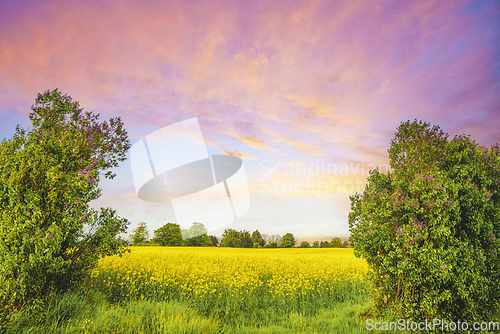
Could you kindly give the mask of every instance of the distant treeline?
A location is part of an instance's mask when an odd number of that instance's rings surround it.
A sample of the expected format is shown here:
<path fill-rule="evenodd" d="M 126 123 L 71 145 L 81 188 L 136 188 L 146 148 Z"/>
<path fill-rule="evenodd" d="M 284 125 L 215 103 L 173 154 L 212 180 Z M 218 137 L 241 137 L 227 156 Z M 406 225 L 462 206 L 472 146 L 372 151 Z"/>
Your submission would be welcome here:
<path fill-rule="evenodd" d="M 132 240 L 134 245 L 189 246 L 211 246 L 248 248 L 288 248 L 292 247 L 307 248 L 345 248 L 349 247 L 348 241 L 343 241 L 339 238 L 334 238 L 330 241 L 316 241 L 311 245 L 306 241 L 301 242 L 300 245 L 296 245 L 297 241 L 291 232 L 281 236 L 278 234 L 270 235 L 262 234 L 257 230 L 251 233 L 245 230 L 239 231 L 229 228 L 224 231 L 221 239 L 213 235 L 208 235 L 208 231 L 204 224 L 195 221 L 189 229 L 182 229 L 179 224 L 173 223 L 168 223 L 154 231 L 153 239 L 149 240 L 149 234 L 146 223 L 141 222 L 137 228 L 132 232 Z"/>

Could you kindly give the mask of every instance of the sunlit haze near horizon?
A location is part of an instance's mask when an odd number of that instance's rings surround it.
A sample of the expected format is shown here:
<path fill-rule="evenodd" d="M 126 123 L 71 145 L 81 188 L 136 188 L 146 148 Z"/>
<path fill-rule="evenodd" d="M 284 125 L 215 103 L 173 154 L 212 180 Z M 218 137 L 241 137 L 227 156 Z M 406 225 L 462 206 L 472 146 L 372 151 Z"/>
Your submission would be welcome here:
<path fill-rule="evenodd" d="M 290 232 L 302 239 L 331 240 L 332 236 L 348 237 L 349 195 L 363 191 L 369 169 L 388 170 L 388 146 L 400 122 L 417 119 L 439 126 L 451 136 L 466 134 L 481 145 L 489 146 L 500 141 L 500 1 L 187 1 L 2 1 L 0 5 L 0 139 L 12 138 L 17 124 L 30 129 L 29 113 L 37 94 L 56 88 L 78 101 L 85 110 L 100 114 L 101 122 L 120 115 L 133 145 L 153 131 L 196 117 L 209 154 L 235 155 L 242 159 L 248 182 L 250 206 L 247 212 L 233 223 L 209 232 L 220 236 L 225 227 L 281 235 Z M 101 179 L 102 197 L 89 205 L 96 208 L 111 207 L 131 222 L 130 231 L 141 221 L 146 222 L 150 232 L 169 222 L 177 222 L 172 204 L 168 202 L 153 203 L 139 200 L 135 186 L 129 158 L 114 171 L 119 175 L 113 180 Z M 192 210 L 202 210 L 194 204 Z"/>

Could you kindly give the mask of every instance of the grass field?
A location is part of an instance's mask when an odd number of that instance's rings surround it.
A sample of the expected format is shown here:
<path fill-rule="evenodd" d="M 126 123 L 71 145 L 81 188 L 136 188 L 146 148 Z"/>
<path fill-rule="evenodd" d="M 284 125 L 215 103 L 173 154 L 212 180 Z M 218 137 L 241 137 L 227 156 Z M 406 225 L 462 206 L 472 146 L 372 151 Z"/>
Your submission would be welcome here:
<path fill-rule="evenodd" d="M 132 247 L 132 252 L 121 257 L 109 257 L 101 260 L 98 269 L 93 274 L 92 288 L 87 299 L 75 294 L 69 294 L 56 300 L 49 306 L 46 318 L 35 323 L 20 317 L 16 324 L 18 329 L 31 323 L 29 332 L 90 333 L 110 332 L 115 333 L 353 333 L 366 332 L 365 324 L 359 316 L 370 307 L 369 296 L 364 287 L 367 283 L 363 278 L 367 271 L 365 262 L 355 257 L 351 249 L 299 249 L 248 249 L 208 247 Z"/>

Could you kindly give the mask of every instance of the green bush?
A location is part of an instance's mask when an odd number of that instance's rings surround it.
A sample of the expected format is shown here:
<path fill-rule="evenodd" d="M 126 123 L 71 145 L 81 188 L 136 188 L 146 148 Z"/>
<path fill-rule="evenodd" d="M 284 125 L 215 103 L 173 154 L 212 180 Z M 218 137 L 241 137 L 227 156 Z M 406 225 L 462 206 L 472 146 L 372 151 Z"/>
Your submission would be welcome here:
<path fill-rule="evenodd" d="M 356 255 L 366 259 L 371 269 L 371 278 L 376 288 L 374 292 L 376 307 L 383 312 L 390 310 L 400 317 L 414 320 L 441 319 L 476 321 L 488 321 L 498 310 L 500 295 L 500 263 L 499 259 L 500 237 L 500 152 L 498 144 L 488 149 L 478 145 L 467 136 L 457 136 L 452 140 L 437 126 L 432 127 L 427 123 L 409 121 L 400 125 L 389 149 L 390 163 L 393 171 L 384 174 L 372 169 L 364 193 L 352 196 L 349 223 L 351 233 L 350 242 Z"/>
<path fill-rule="evenodd" d="M 111 208 L 101 208 L 100 213 L 88 208 L 88 202 L 100 197 L 99 180 L 99 171 L 118 166 L 118 161 L 125 161 L 125 152 L 130 146 L 120 118 L 101 123 L 97 121 L 98 117 L 89 112 L 83 113 L 78 103 L 56 90 L 38 95 L 29 117 L 33 124 L 33 129 L 29 132 L 18 126 L 14 138 L 0 142 L 0 323 L 4 322 L 6 318 L 22 309 L 28 309 L 35 312 L 43 309 L 46 302 L 53 293 L 81 287 L 100 257 L 123 253 L 126 242 L 115 237 L 126 230 L 128 220 L 117 217 Z M 104 176 L 112 179 L 114 175 L 109 170 Z"/>

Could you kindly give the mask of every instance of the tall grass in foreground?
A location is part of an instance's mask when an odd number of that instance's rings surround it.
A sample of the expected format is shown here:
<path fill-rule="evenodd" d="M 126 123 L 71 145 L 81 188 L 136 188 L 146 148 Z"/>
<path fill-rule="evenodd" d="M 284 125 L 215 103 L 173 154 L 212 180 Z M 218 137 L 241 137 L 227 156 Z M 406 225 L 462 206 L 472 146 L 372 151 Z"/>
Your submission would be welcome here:
<path fill-rule="evenodd" d="M 194 334 L 207 333 L 240 334 L 247 333 L 271 333 L 275 334 L 286 333 L 330 333 L 366 333 L 366 329 L 359 319 L 359 312 L 367 305 L 353 305 L 349 303 L 341 303 L 329 310 L 319 310 L 315 316 L 306 316 L 296 313 L 285 315 L 281 320 L 262 326 L 229 326 L 216 319 L 204 317 L 190 307 L 178 302 L 162 302 L 145 300 L 141 301 L 131 301 L 120 305 L 116 304 L 109 304 L 104 297 L 93 293 L 90 300 L 84 300 L 79 294 L 70 293 L 53 300 L 47 309 L 45 316 L 34 321 L 23 313 L 18 314 L 7 333 L 53 334 L 82 333 L 114 333 L 118 334 L 139 333 L 163 334 L 186 333 Z"/>

